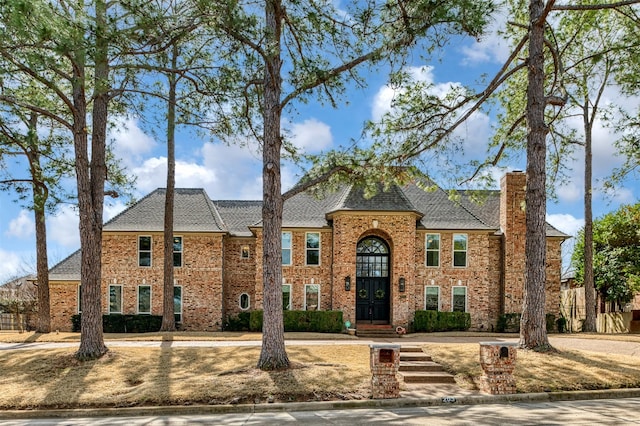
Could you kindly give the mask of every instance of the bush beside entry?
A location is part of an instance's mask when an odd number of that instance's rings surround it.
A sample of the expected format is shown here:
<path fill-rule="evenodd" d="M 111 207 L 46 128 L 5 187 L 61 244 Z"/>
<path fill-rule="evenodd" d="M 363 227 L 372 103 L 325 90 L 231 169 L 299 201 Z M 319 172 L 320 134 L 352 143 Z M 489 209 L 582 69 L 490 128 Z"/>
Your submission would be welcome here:
<path fill-rule="evenodd" d="M 452 312 L 430 311 L 416 311 L 415 314 L 413 327 L 415 332 L 430 332 L 453 331 L 465 331 L 469 329 L 471 324 L 471 318 L 469 313 L 465 312 Z"/>
<path fill-rule="evenodd" d="M 288 310 L 283 312 L 284 328 L 284 332 L 310 332 L 333 333 L 340 333 L 343 329 L 343 316 L 341 311 L 294 311 Z M 249 331 L 258 332 L 262 331 L 263 311 L 258 310 L 250 312 L 249 327 Z M 237 331 L 230 328 L 227 331 Z M 228 322 L 229 326 L 233 323 Z"/>

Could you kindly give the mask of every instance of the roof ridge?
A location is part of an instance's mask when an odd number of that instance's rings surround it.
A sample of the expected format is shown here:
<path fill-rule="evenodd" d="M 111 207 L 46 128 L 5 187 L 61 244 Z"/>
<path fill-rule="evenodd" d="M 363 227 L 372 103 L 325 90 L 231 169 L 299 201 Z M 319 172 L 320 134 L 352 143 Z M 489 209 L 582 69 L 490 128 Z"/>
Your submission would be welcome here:
<path fill-rule="evenodd" d="M 139 204 L 144 200 L 149 198 L 154 194 L 161 191 L 162 190 L 166 191 L 166 188 L 156 188 L 156 189 L 152 191 L 140 199 L 135 201 L 126 208 L 106 222 L 103 223 L 103 227 L 104 227 L 117 219 L 122 216 L 133 208 Z"/>
<path fill-rule="evenodd" d="M 488 227 L 492 227 L 492 226 L 479 217 L 459 201 L 457 200 L 451 200 L 457 204 L 474 218 L 484 225 Z M 463 191 L 465 190 L 452 189 L 458 193 Z M 462 194 L 459 194 L 460 197 L 462 197 Z"/>
<path fill-rule="evenodd" d="M 213 201 L 209 196 L 205 189 L 202 187 L 202 194 L 204 197 L 207 205 L 211 212 L 214 217 L 215 222 L 220 225 L 221 230 L 224 230 L 225 232 L 229 232 L 229 229 L 219 212 Z"/>

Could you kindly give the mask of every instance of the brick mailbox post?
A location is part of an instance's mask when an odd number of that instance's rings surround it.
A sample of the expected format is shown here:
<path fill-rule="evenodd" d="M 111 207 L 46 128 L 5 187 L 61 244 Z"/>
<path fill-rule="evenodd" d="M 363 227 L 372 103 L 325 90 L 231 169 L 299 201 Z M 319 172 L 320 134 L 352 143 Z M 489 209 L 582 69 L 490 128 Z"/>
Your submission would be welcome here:
<path fill-rule="evenodd" d="M 480 379 L 480 391 L 491 394 L 512 394 L 516 392 L 516 385 L 513 373 L 515 367 L 517 348 L 517 343 L 495 342 L 480 342 L 480 363 L 483 370 L 483 374 Z"/>
<path fill-rule="evenodd" d="M 372 397 L 375 399 L 390 399 L 399 397 L 399 382 L 397 378 L 397 373 L 399 368 L 400 356 L 400 345 L 382 344 L 372 344 L 370 347 L 370 366 L 372 374 Z"/>

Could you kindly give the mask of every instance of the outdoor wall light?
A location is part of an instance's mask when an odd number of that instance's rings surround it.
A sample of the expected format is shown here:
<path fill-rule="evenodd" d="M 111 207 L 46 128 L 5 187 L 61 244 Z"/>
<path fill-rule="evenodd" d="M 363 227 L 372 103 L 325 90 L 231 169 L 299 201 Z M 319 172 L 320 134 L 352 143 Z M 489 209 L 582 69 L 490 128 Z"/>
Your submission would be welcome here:
<path fill-rule="evenodd" d="M 345 291 L 350 291 L 351 285 L 351 280 L 350 276 L 346 276 L 344 280 L 345 282 Z"/>
<path fill-rule="evenodd" d="M 399 292 L 405 292 L 405 286 L 406 288 L 405 279 L 404 277 L 400 277 L 399 280 Z"/>

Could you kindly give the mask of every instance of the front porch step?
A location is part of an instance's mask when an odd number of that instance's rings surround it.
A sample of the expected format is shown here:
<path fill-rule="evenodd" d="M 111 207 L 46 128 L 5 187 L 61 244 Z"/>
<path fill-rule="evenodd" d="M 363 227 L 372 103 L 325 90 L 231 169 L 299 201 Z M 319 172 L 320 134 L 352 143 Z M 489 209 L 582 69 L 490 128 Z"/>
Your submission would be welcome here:
<path fill-rule="evenodd" d="M 401 361 L 399 368 L 399 372 L 408 372 L 423 371 L 427 372 L 439 371 L 443 371 L 442 366 L 437 363 L 432 361 L 422 362 L 409 362 Z"/>
<path fill-rule="evenodd" d="M 373 338 L 396 338 L 397 334 L 391 325 L 384 325 L 358 324 L 356 330 L 356 337 Z"/>
<path fill-rule="evenodd" d="M 441 365 L 433 361 L 430 355 L 424 353 L 421 347 L 415 346 L 401 346 L 400 353 L 399 374 L 407 384 L 450 384 L 455 383 L 454 376 L 444 370 Z"/>
<path fill-rule="evenodd" d="M 416 361 L 421 362 L 432 362 L 432 360 L 431 356 L 423 352 L 424 353 L 406 353 L 400 352 L 400 362 L 406 361 L 407 362 L 412 362 Z"/>

